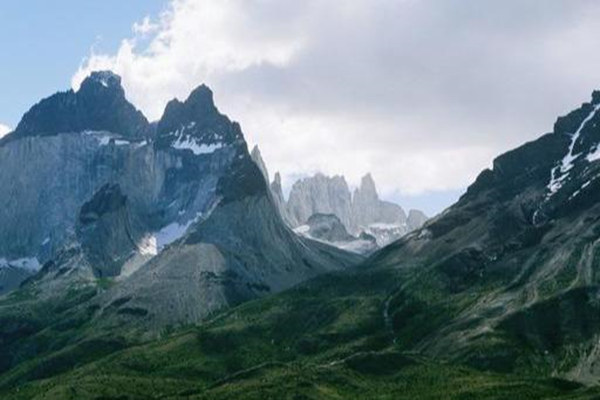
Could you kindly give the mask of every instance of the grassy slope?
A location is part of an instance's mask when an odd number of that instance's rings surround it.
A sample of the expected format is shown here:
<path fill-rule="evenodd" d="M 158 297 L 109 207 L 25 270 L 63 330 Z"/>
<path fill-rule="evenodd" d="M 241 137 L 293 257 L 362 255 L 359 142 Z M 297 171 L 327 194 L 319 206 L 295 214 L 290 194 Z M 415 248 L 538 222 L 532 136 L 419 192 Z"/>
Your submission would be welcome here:
<path fill-rule="evenodd" d="M 395 282 L 408 279 L 400 272 L 387 269 L 376 272 L 326 276 L 276 296 L 251 302 L 221 314 L 201 326 L 187 328 L 152 342 L 136 344 L 131 340 L 105 332 L 94 332 L 93 324 L 86 323 L 63 327 L 52 325 L 21 344 L 20 348 L 28 348 L 42 336 L 46 342 L 39 354 L 0 376 L 0 399 L 177 399 L 363 399 L 367 398 L 396 399 L 444 399 L 561 398 L 584 399 L 600 393 L 568 382 L 532 376 L 490 373 L 428 360 L 408 351 L 413 344 L 401 340 L 420 335 L 443 324 L 452 312 L 452 307 L 461 307 L 462 301 L 453 301 L 441 311 L 429 313 L 422 310 L 440 310 L 445 299 L 428 296 L 426 291 L 419 293 L 398 292 Z M 383 310 L 393 302 L 396 313 L 387 324 Z M 415 317 L 402 321 L 402 309 L 412 310 Z M 72 340 L 65 348 L 64 337 Z M 394 344 L 394 336 L 401 339 Z"/>

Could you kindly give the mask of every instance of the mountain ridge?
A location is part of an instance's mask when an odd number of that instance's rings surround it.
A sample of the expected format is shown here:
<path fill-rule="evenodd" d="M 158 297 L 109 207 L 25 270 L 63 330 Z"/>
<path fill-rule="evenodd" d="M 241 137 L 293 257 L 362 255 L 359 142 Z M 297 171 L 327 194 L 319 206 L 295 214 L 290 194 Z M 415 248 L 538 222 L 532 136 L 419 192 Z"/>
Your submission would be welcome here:
<path fill-rule="evenodd" d="M 53 108 L 36 105 L 24 116 L 24 121 L 0 148 L 6 155 L 0 177 L 9 190 L 0 196 L 0 222 L 6 227 L 0 253 L 9 260 L 25 257 L 39 259 L 44 266 L 38 278 L 27 281 L 46 296 L 73 285 L 94 286 L 102 280 L 114 281 L 115 286 L 107 292 L 120 292 L 131 286 L 130 303 L 135 303 L 140 323 L 162 330 L 160 321 L 173 325 L 195 322 L 217 310 L 274 291 L 279 291 L 317 274 L 351 265 L 361 259 L 296 236 L 281 222 L 265 181 L 250 156 L 240 126 L 218 111 L 209 88 L 202 84 L 183 101 L 171 100 L 151 134 L 146 120 L 143 137 L 129 137 L 131 131 L 117 132 L 90 129 L 117 129 L 122 125 L 100 125 L 108 121 L 94 117 L 111 113 L 115 103 L 127 111 L 136 110 L 125 99 L 119 77 L 109 72 L 98 72 L 85 79 L 78 92 L 66 92 L 77 100 L 68 107 L 92 107 L 77 96 L 98 100 L 96 112 L 84 114 L 94 116 L 89 123 L 69 115 L 54 115 L 49 126 L 83 129 L 79 132 L 30 131 L 40 125 L 29 120 L 47 122 L 43 114 Z M 177 272 L 178 268 L 199 279 L 186 287 L 174 311 L 161 308 L 161 299 L 134 295 L 152 290 L 168 295 L 176 290 L 172 282 L 187 283 L 186 274 Z M 204 250 L 212 262 L 197 262 L 179 257 L 169 258 L 174 250 L 201 260 Z M 228 213 L 244 216 L 253 227 L 239 225 Z M 62 104 L 62 94 L 44 100 Z M 30 168 L 24 170 L 19 166 L 27 159 Z M 36 197 L 51 199 L 40 204 L 35 201 Z M 112 314 L 100 298 L 104 313 Z M 278 242 L 276 251 L 268 244 Z M 221 225 L 212 223 L 212 219 L 220 219 Z M 118 300 L 105 295 L 107 302 Z M 237 231 L 227 228 L 238 224 Z M 153 278 L 160 273 L 164 279 Z"/>
<path fill-rule="evenodd" d="M 278 195 L 247 151 L 234 159 L 218 187 L 219 198 L 208 215 L 201 214 L 178 239 L 170 243 L 144 267 L 131 272 L 140 281 L 97 280 L 94 285 L 62 288 L 58 297 L 41 297 L 41 284 L 57 285 L 64 274 L 93 274 L 93 269 L 77 267 L 90 262 L 79 242 L 67 247 L 19 290 L 0 299 L 0 393 L 13 400 L 45 395 L 63 398 L 133 397 L 254 399 L 303 397 L 311 399 L 362 398 L 485 399 L 510 398 L 595 399 L 600 392 L 599 346 L 600 332 L 600 203 L 600 159 L 596 158 L 600 137 L 600 110 L 587 103 L 557 120 L 554 131 L 497 157 L 491 169 L 484 170 L 457 202 L 419 228 L 371 255 L 353 268 L 340 267 L 340 260 L 351 256 L 293 234 L 283 223 L 274 201 Z M 126 223 L 130 201 L 123 198 L 124 186 L 105 186 L 85 209 L 83 221 L 96 229 L 111 226 L 133 233 Z M 204 290 L 181 290 L 157 304 L 154 299 L 173 291 L 168 287 L 179 272 L 186 279 L 178 283 L 185 288 L 207 281 Z M 287 262 L 268 263 L 270 259 L 300 259 L 309 254 L 316 263 L 289 264 L 294 273 L 276 268 Z M 321 214 L 319 222 L 336 225 L 342 219 Z M 172 326 L 178 315 L 187 317 L 188 326 Z M 273 285 L 271 296 L 253 296 Z M 186 157 L 194 157 L 194 151 L 176 150 Z M 301 276 L 288 283 L 281 277 Z M 151 338 L 142 334 L 150 329 L 156 333 Z M 258 270 L 264 275 L 245 275 Z"/>

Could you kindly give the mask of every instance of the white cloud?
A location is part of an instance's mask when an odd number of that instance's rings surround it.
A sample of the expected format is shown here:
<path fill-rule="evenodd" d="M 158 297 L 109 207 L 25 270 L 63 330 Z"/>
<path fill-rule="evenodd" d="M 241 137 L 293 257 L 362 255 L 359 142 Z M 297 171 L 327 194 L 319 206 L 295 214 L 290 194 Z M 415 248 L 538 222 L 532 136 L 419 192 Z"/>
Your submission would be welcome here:
<path fill-rule="evenodd" d="M 9 127 L 9 126 L 1 124 L 0 125 L 0 138 L 1 138 L 7 134 L 13 130 Z"/>
<path fill-rule="evenodd" d="M 431 2 L 412 0 L 357 0 L 350 2 L 274 0 L 173 0 L 167 10 L 155 19 L 147 18 L 133 26 L 134 36 L 124 40 L 116 54 L 91 54 L 72 79 L 75 88 L 91 70 L 111 68 L 121 75 L 129 98 L 152 119 L 158 119 L 167 101 L 173 97 L 183 98 L 202 81 L 213 88 L 219 108 L 241 123 L 249 143 L 258 143 L 271 171 L 281 170 L 286 184 L 297 175 L 318 171 L 344 174 L 355 184 L 363 173 L 371 171 L 383 192 L 412 194 L 465 187 L 495 155 L 549 130 L 556 116 L 585 100 L 598 81 L 600 36 L 600 4 L 587 1 L 509 1 L 493 3 L 470 0 Z"/>
<path fill-rule="evenodd" d="M 160 29 L 160 24 L 152 23 L 150 17 L 146 16 L 141 23 L 135 22 L 132 28 L 134 34 L 140 35 L 144 36 L 155 32 Z"/>

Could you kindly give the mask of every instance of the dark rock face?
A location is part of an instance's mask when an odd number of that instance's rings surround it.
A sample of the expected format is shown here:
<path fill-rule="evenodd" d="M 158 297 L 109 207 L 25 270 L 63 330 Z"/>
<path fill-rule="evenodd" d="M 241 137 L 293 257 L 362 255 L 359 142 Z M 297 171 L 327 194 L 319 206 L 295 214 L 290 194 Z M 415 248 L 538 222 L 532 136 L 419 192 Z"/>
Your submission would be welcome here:
<path fill-rule="evenodd" d="M 143 114 L 127 101 L 118 76 L 107 71 L 95 72 L 82 83 L 80 88 L 77 92 L 71 91 L 56 94 L 43 100 L 26 113 L 12 134 L 3 139 L 3 142 L 29 136 L 45 136 L 68 132 L 81 132 L 87 130 L 117 132 L 130 138 L 143 137 L 148 134 L 149 124 Z"/>
<path fill-rule="evenodd" d="M 314 214 L 308 219 L 307 224 L 310 228 L 308 232 L 311 237 L 331 242 L 343 241 L 347 241 L 355 239 L 353 236 L 348 233 L 338 217 L 333 214 Z"/>
<path fill-rule="evenodd" d="M 202 85 L 191 93 L 184 103 L 176 99 L 170 101 L 167 105 L 163 116 L 157 125 L 157 138 L 156 145 L 160 147 L 172 146 L 176 148 L 187 149 L 197 155 L 208 152 L 212 149 L 234 144 L 246 146 L 239 124 L 231 121 L 224 115 L 220 114 L 213 101 L 213 93 L 208 87 Z"/>
<path fill-rule="evenodd" d="M 600 193 L 600 110 L 596 91 L 591 102 L 558 119 L 554 131 L 496 158 L 492 169 L 483 171 L 457 203 L 413 233 L 373 257 L 374 264 L 409 268 L 413 265 L 420 265 L 419 278 L 405 288 L 404 293 L 419 293 L 433 284 L 440 302 L 432 301 L 423 310 L 444 306 L 457 307 L 454 314 L 447 314 L 442 328 L 418 345 L 428 353 L 468 362 L 477 367 L 514 371 L 526 364 L 583 382 L 596 382 L 599 375 L 598 363 L 600 328 L 596 312 L 600 285 L 598 270 L 600 250 L 600 205 L 597 198 Z M 467 298 L 474 299 L 466 306 L 460 302 Z M 404 312 L 399 304 L 396 311 L 400 314 Z"/>
<path fill-rule="evenodd" d="M 136 227 L 136 223 L 130 212 L 127 198 L 122 192 L 120 186 L 107 184 L 96 193 L 93 198 L 82 206 L 77 227 L 78 238 L 85 253 L 93 268 L 94 274 L 98 277 L 114 277 L 120 275 L 122 264 L 138 249 L 137 245 L 141 239 L 140 231 L 142 231 L 141 227 Z"/>

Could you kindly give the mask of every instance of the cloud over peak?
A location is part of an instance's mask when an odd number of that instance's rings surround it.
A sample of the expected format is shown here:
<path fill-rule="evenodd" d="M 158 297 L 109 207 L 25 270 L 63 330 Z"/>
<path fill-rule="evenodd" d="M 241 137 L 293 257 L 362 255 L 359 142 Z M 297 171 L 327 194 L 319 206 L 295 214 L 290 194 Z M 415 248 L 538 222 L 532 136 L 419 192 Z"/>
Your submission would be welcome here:
<path fill-rule="evenodd" d="M 494 3 L 476 1 L 358 0 L 350 2 L 274 0 L 173 0 L 163 14 L 133 24 L 133 37 L 124 39 L 116 54 L 90 54 L 72 79 L 75 88 L 91 70 L 112 69 L 121 75 L 129 98 L 153 120 L 159 117 L 167 101 L 174 97 L 183 98 L 202 81 L 213 88 L 218 106 L 227 114 L 240 121 L 250 143 L 258 143 L 271 171 L 281 170 L 286 185 L 296 175 L 314 173 L 343 174 L 356 184 L 364 173 L 371 172 L 384 193 L 414 194 L 464 188 L 495 155 L 549 130 L 556 116 L 585 100 L 598 82 L 600 67 L 600 29 L 596 22 L 600 17 L 600 4 L 587 1 L 510 1 Z"/>
<path fill-rule="evenodd" d="M 13 130 L 8 126 L 0 123 L 0 138 L 1 138 Z"/>

